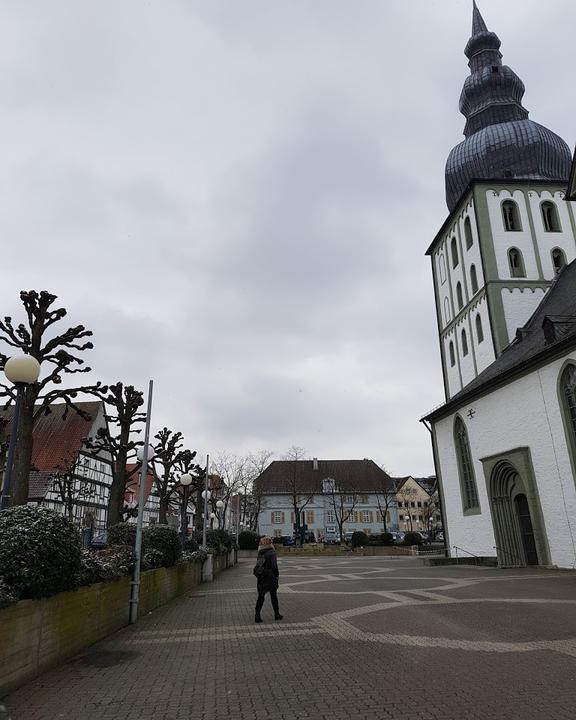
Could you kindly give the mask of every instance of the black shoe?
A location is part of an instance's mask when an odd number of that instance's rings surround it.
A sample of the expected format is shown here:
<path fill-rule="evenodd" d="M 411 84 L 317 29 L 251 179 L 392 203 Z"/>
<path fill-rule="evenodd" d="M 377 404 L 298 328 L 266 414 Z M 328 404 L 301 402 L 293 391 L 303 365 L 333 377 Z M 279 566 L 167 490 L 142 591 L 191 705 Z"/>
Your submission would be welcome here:
<path fill-rule="evenodd" d="M 255 616 L 255 623 L 262 623 L 263 621 L 260 615 L 259 614 Z"/>
<path fill-rule="evenodd" d="M 278 613 L 279 614 L 275 614 L 275 620 L 281 620 L 283 619 L 283 615 L 282 615 Z"/>

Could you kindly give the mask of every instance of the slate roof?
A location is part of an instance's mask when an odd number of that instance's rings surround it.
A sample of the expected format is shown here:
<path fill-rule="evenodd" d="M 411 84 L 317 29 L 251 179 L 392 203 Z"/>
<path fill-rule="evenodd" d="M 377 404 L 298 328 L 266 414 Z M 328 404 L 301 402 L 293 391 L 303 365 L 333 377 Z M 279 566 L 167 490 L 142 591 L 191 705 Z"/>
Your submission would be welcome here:
<path fill-rule="evenodd" d="M 338 487 L 344 490 L 352 492 L 364 492 L 368 493 L 382 490 L 382 484 L 388 484 L 393 490 L 393 482 L 389 475 L 375 464 L 372 460 L 317 460 L 318 469 L 314 470 L 314 460 L 298 461 L 273 461 L 255 481 L 255 485 L 258 491 L 264 493 L 289 493 L 293 492 L 310 494 L 322 492 L 322 481 L 329 478 L 334 479 Z"/>
<path fill-rule="evenodd" d="M 525 325 L 517 331 L 516 337 L 497 359 L 448 402 L 424 417 L 428 420 L 436 420 L 448 414 L 471 398 L 483 394 L 492 388 L 510 381 L 521 372 L 530 367 L 542 364 L 576 345 L 576 260 L 563 268 L 531 317 Z"/>
<path fill-rule="evenodd" d="M 77 457 L 83 445 L 84 439 L 88 436 L 102 405 L 101 401 L 77 402 L 76 405 L 90 416 L 90 420 L 86 420 L 73 410 L 69 410 L 68 415 L 63 419 L 65 403 L 58 403 L 50 405 L 52 412 L 39 418 L 34 429 L 33 442 L 32 465 L 34 469 L 30 472 L 29 500 L 39 500 L 44 498 L 51 484 L 51 477 L 54 471 L 69 463 Z M 10 407 L 5 413 L 11 414 Z"/>

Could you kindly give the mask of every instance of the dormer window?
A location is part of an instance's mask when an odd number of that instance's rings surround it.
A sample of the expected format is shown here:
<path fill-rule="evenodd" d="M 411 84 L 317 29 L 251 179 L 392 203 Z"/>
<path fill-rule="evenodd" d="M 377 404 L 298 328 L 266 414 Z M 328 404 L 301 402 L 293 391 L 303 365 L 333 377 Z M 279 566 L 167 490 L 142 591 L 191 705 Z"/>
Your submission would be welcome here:
<path fill-rule="evenodd" d="M 335 480 L 331 478 L 326 478 L 322 481 L 323 493 L 328 494 L 333 494 L 335 491 Z"/>

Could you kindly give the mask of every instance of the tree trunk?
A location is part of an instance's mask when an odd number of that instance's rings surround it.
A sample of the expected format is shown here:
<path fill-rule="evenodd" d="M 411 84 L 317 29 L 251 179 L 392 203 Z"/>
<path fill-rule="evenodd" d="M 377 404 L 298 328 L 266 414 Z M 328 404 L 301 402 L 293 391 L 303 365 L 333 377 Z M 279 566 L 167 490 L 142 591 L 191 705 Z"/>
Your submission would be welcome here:
<path fill-rule="evenodd" d="M 37 396 L 37 391 L 34 386 L 27 386 L 24 390 L 18 428 L 12 428 L 17 434 L 17 441 L 12 478 L 11 497 L 10 502 L 11 506 L 27 504 L 29 496 L 29 478 L 32 460 L 34 415 L 34 407 Z"/>
<path fill-rule="evenodd" d="M 113 475 L 108 502 L 107 521 L 107 529 L 121 522 L 123 518 L 124 498 L 126 483 L 127 446 L 129 440 L 130 426 L 126 428 L 121 428 L 119 443 L 119 448 L 116 460 L 113 464 Z"/>
<path fill-rule="evenodd" d="M 169 500 L 167 496 L 163 495 L 160 499 L 159 506 L 159 521 L 158 519 L 159 524 L 168 524 L 167 518 L 169 506 Z"/>

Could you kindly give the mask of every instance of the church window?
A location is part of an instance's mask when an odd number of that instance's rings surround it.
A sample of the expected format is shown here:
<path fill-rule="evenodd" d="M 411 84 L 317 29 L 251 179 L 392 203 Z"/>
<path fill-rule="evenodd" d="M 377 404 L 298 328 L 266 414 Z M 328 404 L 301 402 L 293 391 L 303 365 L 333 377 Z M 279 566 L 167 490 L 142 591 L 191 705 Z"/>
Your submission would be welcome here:
<path fill-rule="evenodd" d="M 552 261 L 555 273 L 558 273 L 566 264 L 566 258 L 565 254 L 563 250 L 559 248 L 554 248 L 551 253 Z"/>
<path fill-rule="evenodd" d="M 516 202 L 509 200 L 507 200 L 502 203 L 502 212 L 505 231 L 521 231 L 521 226 L 518 209 Z"/>
<path fill-rule="evenodd" d="M 462 309 L 463 305 L 463 300 L 462 287 L 460 282 L 458 282 L 456 287 L 456 291 L 458 308 L 459 310 Z"/>
<path fill-rule="evenodd" d="M 573 455 L 576 455 L 576 365 L 571 363 L 566 366 L 561 376 L 560 383 L 560 389 L 561 401 L 564 412 L 564 420 L 572 449 Z"/>
<path fill-rule="evenodd" d="M 467 431 L 462 419 L 458 416 L 455 421 L 454 428 L 454 437 L 458 466 L 463 506 L 464 511 L 475 510 L 479 509 L 479 504 L 478 495 Z"/>
<path fill-rule="evenodd" d="M 452 264 L 453 268 L 457 267 L 459 263 L 458 251 L 457 246 L 457 242 L 455 237 L 453 237 L 451 241 L 451 248 Z"/>
<path fill-rule="evenodd" d="M 482 320 L 480 314 L 477 314 L 476 317 L 475 321 L 477 337 L 478 344 L 482 343 L 484 339 L 483 329 L 482 324 Z"/>
<path fill-rule="evenodd" d="M 473 239 L 471 227 L 471 222 L 469 217 L 467 216 L 464 222 L 464 232 L 466 247 L 468 249 L 472 248 L 473 243 Z"/>
<path fill-rule="evenodd" d="M 439 267 L 440 281 L 442 285 L 446 280 L 446 267 L 444 254 L 441 253 L 439 256 Z"/>
<path fill-rule="evenodd" d="M 454 345 L 452 341 L 449 344 L 449 345 L 450 364 L 452 368 L 455 364 L 455 356 Z"/>
<path fill-rule="evenodd" d="M 516 278 L 522 278 L 526 277 L 526 275 L 523 258 L 522 254 L 520 250 L 516 248 L 510 248 L 508 251 L 508 255 L 509 265 L 511 277 Z"/>
<path fill-rule="evenodd" d="M 447 325 L 450 321 L 450 309 L 448 297 L 444 298 L 444 305 L 445 321 Z"/>
<path fill-rule="evenodd" d="M 470 275 L 471 289 L 473 294 L 477 293 L 478 291 L 478 285 L 477 274 L 476 269 L 474 264 L 472 264 L 470 268 Z"/>
<path fill-rule="evenodd" d="M 552 202 L 546 201 L 541 204 L 541 211 L 544 228 L 546 232 L 560 232 L 561 228 L 556 205 Z"/>
<path fill-rule="evenodd" d="M 467 340 L 466 331 L 462 330 L 461 336 L 463 357 L 468 355 L 468 344 Z"/>

